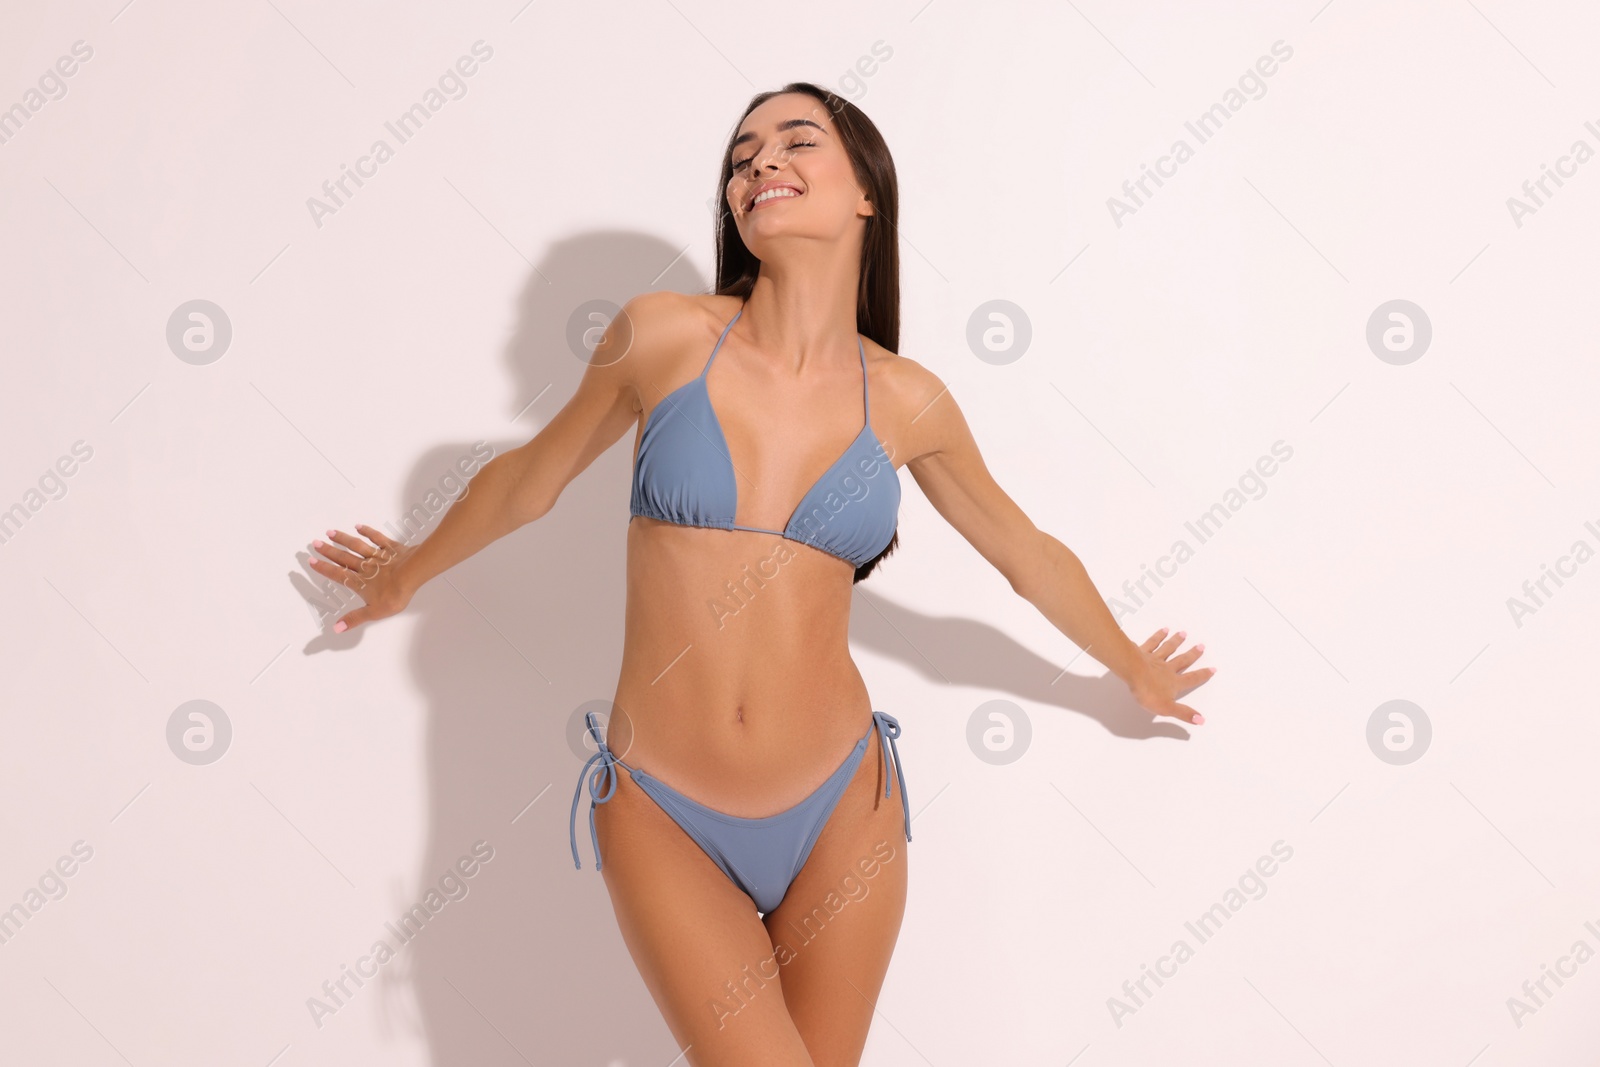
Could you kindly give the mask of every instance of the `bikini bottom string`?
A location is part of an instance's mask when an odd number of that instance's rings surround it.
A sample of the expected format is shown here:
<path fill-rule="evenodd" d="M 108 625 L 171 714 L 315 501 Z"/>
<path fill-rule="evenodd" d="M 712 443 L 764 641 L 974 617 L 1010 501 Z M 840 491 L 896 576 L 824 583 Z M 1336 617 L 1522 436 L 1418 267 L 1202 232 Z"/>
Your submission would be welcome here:
<path fill-rule="evenodd" d="M 878 723 L 880 739 L 886 761 L 893 749 L 893 764 L 899 785 L 904 816 L 904 825 L 906 841 L 911 841 L 911 833 L 909 803 L 906 794 L 903 771 L 895 742 L 901 734 L 901 727 L 896 719 L 886 713 L 874 711 L 872 716 Z M 890 796 L 890 785 L 886 779 L 885 797 Z"/>

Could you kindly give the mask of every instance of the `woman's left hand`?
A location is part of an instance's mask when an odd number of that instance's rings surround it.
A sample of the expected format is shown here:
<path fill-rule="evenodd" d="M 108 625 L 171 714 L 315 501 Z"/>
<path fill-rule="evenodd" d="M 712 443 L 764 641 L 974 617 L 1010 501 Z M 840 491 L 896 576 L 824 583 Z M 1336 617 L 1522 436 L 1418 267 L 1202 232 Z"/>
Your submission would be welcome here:
<path fill-rule="evenodd" d="M 1204 724 L 1204 717 L 1193 708 L 1177 702 L 1176 698 L 1202 684 L 1215 674 L 1215 668 L 1186 670 L 1203 653 L 1204 645 L 1199 643 L 1180 655 L 1173 655 L 1182 644 L 1186 634 L 1181 630 L 1162 641 L 1168 630 L 1164 628 L 1157 631 L 1140 646 L 1142 669 L 1128 682 L 1131 694 L 1140 705 L 1154 714 L 1176 717 L 1195 725 Z"/>

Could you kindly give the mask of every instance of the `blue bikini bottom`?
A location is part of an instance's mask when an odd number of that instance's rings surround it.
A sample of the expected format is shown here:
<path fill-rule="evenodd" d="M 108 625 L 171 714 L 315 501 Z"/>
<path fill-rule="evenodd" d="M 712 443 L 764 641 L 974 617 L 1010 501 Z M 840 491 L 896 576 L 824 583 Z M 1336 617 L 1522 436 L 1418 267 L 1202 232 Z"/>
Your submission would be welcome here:
<path fill-rule="evenodd" d="M 894 716 L 874 711 L 869 729 L 835 772 L 804 800 L 779 814 L 760 818 L 735 817 L 700 804 L 650 775 L 623 762 L 607 746 L 592 711 L 586 715 L 586 725 L 599 750 L 585 762 L 574 795 L 569 830 L 575 866 L 581 870 L 574 825 L 581 792 L 587 778 L 591 802 L 589 820 L 598 871 L 601 867 L 593 805 L 609 801 L 618 786 L 617 763 L 626 768 L 632 778 L 703 850 L 764 915 L 777 907 L 807 860 L 819 836 L 864 756 L 875 727 L 887 761 L 893 748 L 893 762 L 901 793 L 906 841 L 911 841 L 909 808 L 896 742 L 901 728 Z M 886 781 L 885 797 L 890 796 L 890 783 Z"/>

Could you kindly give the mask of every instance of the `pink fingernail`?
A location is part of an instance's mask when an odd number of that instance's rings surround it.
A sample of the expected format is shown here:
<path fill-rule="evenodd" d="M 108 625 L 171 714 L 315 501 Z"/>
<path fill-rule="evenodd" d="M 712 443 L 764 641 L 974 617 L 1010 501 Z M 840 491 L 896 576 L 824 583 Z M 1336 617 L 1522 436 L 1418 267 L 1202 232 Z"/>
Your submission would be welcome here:
<path fill-rule="evenodd" d="M 335 530 L 330 529 L 325 532 L 326 536 L 331 538 L 335 536 Z"/>
<path fill-rule="evenodd" d="M 1205 644 L 1197 644 L 1195 647 L 1195 651 L 1199 652 L 1203 652 L 1205 648 Z"/>
<path fill-rule="evenodd" d="M 1204 720 L 1203 716 L 1197 713 L 1193 720 L 1193 725 L 1200 725 L 1204 724 Z"/>
<path fill-rule="evenodd" d="M 314 540 L 312 545 L 316 548 L 321 549 L 326 547 L 325 543 L 319 540 Z"/>
<path fill-rule="evenodd" d="M 333 628 L 334 632 L 342 632 L 347 628 L 345 623 L 342 619 L 334 624 Z"/>

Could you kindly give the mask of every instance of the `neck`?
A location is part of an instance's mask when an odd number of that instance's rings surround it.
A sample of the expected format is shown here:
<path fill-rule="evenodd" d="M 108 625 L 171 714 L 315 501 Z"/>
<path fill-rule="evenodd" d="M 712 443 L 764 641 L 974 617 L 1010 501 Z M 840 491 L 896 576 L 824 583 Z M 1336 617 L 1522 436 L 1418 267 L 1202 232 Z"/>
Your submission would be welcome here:
<path fill-rule="evenodd" d="M 857 361 L 857 292 L 860 258 L 860 244 L 842 241 L 823 245 L 807 241 L 808 247 L 796 255 L 794 249 L 785 250 L 789 254 L 762 263 L 739 324 L 741 334 L 780 365 L 797 374 L 814 361 L 824 364 L 847 354 L 852 362 Z"/>

